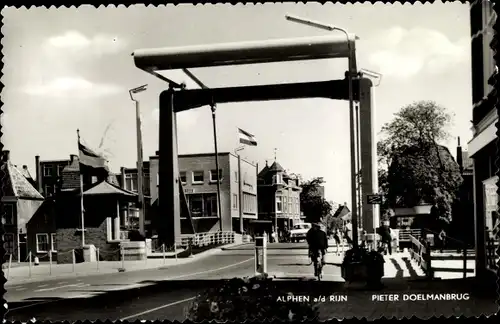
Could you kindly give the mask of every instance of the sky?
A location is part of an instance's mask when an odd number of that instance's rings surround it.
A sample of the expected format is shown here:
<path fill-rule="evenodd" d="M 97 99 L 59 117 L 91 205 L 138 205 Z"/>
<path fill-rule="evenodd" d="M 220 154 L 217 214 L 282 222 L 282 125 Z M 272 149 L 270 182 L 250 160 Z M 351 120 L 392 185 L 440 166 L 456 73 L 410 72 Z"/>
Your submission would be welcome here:
<path fill-rule="evenodd" d="M 377 134 L 384 123 L 389 122 L 400 108 L 419 100 L 434 100 L 455 116 L 449 130 L 451 137 L 445 144 L 454 155 L 458 135 L 463 145 L 472 138 L 470 119 L 472 115 L 469 4 L 436 2 L 431 4 L 309 4 L 187 5 L 152 7 L 138 6 L 59 8 L 7 8 L 2 9 L 4 66 L 1 80 L 5 87 L 1 94 L 4 113 L 2 117 L 3 142 L 15 165 L 27 165 L 34 176 L 35 154 L 43 160 L 64 159 L 77 152 L 77 128 L 85 144 L 106 156 L 113 171 L 118 172 L 121 166 L 134 167 L 137 159 L 134 103 L 130 99 L 127 90 L 148 83 L 148 90 L 136 96 L 141 102 L 144 157 L 150 157 L 158 150 L 158 116 L 159 94 L 168 87 L 166 83 L 135 67 L 131 53 L 136 49 L 326 35 L 330 32 L 286 21 L 284 15 L 289 14 L 342 27 L 357 35 L 356 52 L 358 67 L 382 73 L 380 84 L 374 89 L 376 129 Z M 300 174 L 305 180 L 320 176 L 324 178 L 326 199 L 350 204 L 350 171 L 348 102 L 323 99 L 304 99 L 217 105 L 218 148 L 220 152 L 234 151 L 238 144 L 237 127 L 255 135 L 258 142 L 257 147 L 247 147 L 239 154 L 263 167 L 267 159 L 272 164 L 276 152 L 277 161 L 289 172 Z M 330 80 L 343 78 L 347 62 L 343 59 L 322 60 L 192 69 L 193 73 L 209 87 Z M 178 114 L 179 154 L 214 152 L 210 107 L 203 107 Z M 178 70 L 161 74 L 192 87 L 193 83 Z"/>

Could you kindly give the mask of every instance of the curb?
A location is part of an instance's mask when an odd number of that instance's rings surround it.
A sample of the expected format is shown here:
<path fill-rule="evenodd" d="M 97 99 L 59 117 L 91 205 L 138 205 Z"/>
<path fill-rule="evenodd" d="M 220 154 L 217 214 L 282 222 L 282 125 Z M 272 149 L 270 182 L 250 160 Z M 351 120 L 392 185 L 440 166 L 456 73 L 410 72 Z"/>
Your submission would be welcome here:
<path fill-rule="evenodd" d="M 48 280 L 58 280 L 76 278 L 86 277 L 109 274 L 118 273 L 128 272 L 128 273 L 137 271 L 152 270 L 164 269 L 192 262 L 215 254 L 222 251 L 222 249 L 227 247 L 235 243 L 232 243 L 218 248 L 214 248 L 197 254 L 191 257 L 179 258 L 179 262 L 174 264 L 168 265 L 161 265 L 149 267 L 142 268 L 130 269 L 125 268 L 124 271 L 120 271 L 121 267 L 117 268 L 112 268 L 108 271 L 87 273 L 85 272 L 78 272 L 63 274 L 60 276 L 56 275 L 50 276 L 49 275 L 45 276 L 41 275 L 40 277 L 34 278 L 24 278 L 16 280 L 9 280 L 5 283 L 5 287 L 20 285 L 30 283 L 34 283 L 43 281 Z"/>

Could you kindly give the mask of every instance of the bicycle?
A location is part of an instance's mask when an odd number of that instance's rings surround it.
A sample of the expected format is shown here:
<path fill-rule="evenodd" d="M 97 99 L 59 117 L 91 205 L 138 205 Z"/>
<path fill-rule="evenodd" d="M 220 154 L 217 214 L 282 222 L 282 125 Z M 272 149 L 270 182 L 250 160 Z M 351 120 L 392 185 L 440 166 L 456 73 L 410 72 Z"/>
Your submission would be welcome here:
<path fill-rule="evenodd" d="M 318 281 L 321 281 L 323 273 L 322 272 L 323 267 L 324 265 L 322 255 L 323 254 L 319 251 L 315 251 L 317 252 L 313 252 L 312 251 L 313 255 L 311 255 L 311 263 L 309 264 L 313 264 L 314 262 L 314 274 L 316 278 L 317 276 Z"/>

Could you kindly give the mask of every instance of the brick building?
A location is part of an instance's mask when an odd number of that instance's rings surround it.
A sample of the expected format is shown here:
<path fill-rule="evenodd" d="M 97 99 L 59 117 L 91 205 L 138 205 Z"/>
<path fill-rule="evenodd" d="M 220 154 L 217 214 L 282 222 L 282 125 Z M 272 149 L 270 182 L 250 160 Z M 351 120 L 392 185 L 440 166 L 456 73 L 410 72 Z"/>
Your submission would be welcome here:
<path fill-rule="evenodd" d="M 5 233 L 3 238 L 6 254 L 11 255 L 14 262 L 19 262 L 26 261 L 30 249 L 27 242 L 27 224 L 32 218 L 43 203 L 44 197 L 37 191 L 26 177 L 26 173 L 15 166 L 10 160 L 10 151 L 2 151 L 2 162 L 0 175 L 2 178 L 3 194 L 1 200 L 3 219 L 3 225 Z M 50 244 L 49 238 L 46 239 L 45 244 Z"/>
<path fill-rule="evenodd" d="M 145 231 L 146 237 L 151 237 L 152 233 L 151 216 L 150 218 L 151 210 L 151 191 L 150 189 L 151 183 L 149 167 L 149 161 L 143 161 L 143 172 L 144 178 L 143 185 L 144 189 L 145 213 Z M 117 176 L 118 182 L 121 188 L 131 192 L 138 193 L 138 172 L 137 168 L 131 168 L 121 167 L 120 172 Z M 139 227 L 139 209 L 135 205 L 131 203 L 128 208 L 129 224 L 138 230 Z"/>
<path fill-rule="evenodd" d="M 127 208 L 130 202 L 135 202 L 138 196 L 134 193 L 120 188 L 116 177 L 107 170 L 94 170 L 80 165 L 78 156 L 71 154 L 70 163 L 61 172 L 60 189 L 53 197 L 48 199 L 41 209 L 30 221 L 28 227 L 29 242 L 31 250 L 40 252 L 42 257 L 47 258 L 43 250 L 38 248 L 39 241 L 45 237 L 50 237 L 52 244 L 58 246 L 53 253 L 53 259 L 60 263 L 72 263 L 72 252 L 74 248 L 77 262 L 83 261 L 81 209 L 80 180 L 80 171 L 83 176 L 83 196 L 85 245 L 93 245 L 100 250 L 100 260 L 119 260 L 119 243 L 127 238 Z"/>
<path fill-rule="evenodd" d="M 275 229 L 283 230 L 285 226 L 291 228 L 293 224 L 299 222 L 301 217 L 300 208 L 300 197 L 301 189 L 298 178 L 287 174 L 281 165 L 276 161 L 269 167 L 266 160 L 266 166 L 258 173 L 258 194 L 259 220 L 267 221 L 271 220 Z"/>
<path fill-rule="evenodd" d="M 35 161 L 37 190 L 45 197 L 50 197 L 56 194 L 56 193 L 60 188 L 60 183 L 62 179 L 62 170 L 70 164 L 70 159 L 64 160 L 53 160 L 41 161 L 39 156 L 35 156 Z"/>
<path fill-rule="evenodd" d="M 203 153 L 197 154 L 179 155 L 179 164 L 180 178 L 186 200 L 196 232 L 219 231 L 219 221 L 217 197 L 217 171 L 215 167 L 215 158 L 213 153 Z M 245 229 L 250 219 L 257 219 L 257 179 L 256 165 L 242 159 L 238 168 L 238 157 L 232 153 L 224 152 L 219 154 L 220 194 L 223 231 L 239 230 L 240 204 Z M 159 160 L 158 156 L 151 156 L 150 162 L 151 183 L 150 188 L 152 205 L 157 205 L 159 177 L 158 179 Z M 181 233 L 190 233 L 190 225 L 185 214 L 181 214 Z M 239 184 L 241 177 L 241 191 Z"/>
<path fill-rule="evenodd" d="M 497 188 L 498 177 L 494 175 L 497 171 L 494 161 L 497 157 L 497 133 L 498 114 L 495 105 L 497 101 L 497 94 L 494 88 L 494 78 L 498 73 L 498 69 L 495 64 L 493 48 L 497 45 L 493 38 L 494 32 L 493 26 L 496 21 L 497 16 L 493 9 L 493 2 L 480 0 L 471 2 L 470 9 L 471 35 L 472 101 L 472 126 L 473 138 L 468 144 L 468 152 L 473 161 L 474 206 L 476 263 L 476 277 L 496 276 L 496 266 L 494 260 L 494 250 L 488 260 L 486 245 L 492 229 L 497 222 L 498 197 Z"/>

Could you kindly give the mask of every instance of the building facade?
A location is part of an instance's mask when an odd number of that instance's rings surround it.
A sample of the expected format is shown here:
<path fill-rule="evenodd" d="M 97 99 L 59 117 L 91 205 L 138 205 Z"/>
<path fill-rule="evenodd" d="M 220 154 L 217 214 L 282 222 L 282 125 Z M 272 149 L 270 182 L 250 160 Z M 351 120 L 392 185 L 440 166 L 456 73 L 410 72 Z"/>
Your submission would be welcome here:
<path fill-rule="evenodd" d="M 37 189 L 43 196 L 47 198 L 53 196 L 60 189 L 60 185 L 62 178 L 62 172 L 64 168 L 70 164 L 71 158 L 67 160 L 51 160 L 41 161 L 39 156 L 35 156 L 36 180 L 37 185 Z"/>
<path fill-rule="evenodd" d="M 494 32 L 493 26 L 496 21 L 496 14 L 493 9 L 493 2 L 481 0 L 472 2 L 470 6 L 472 65 L 472 125 L 473 138 L 468 144 L 468 152 L 473 161 L 474 214 L 475 226 L 476 272 L 477 277 L 491 276 L 496 275 L 496 266 L 488 256 L 491 252 L 486 247 L 491 235 L 491 231 L 497 222 L 497 215 L 498 201 L 497 186 L 498 178 L 496 174 L 495 160 L 497 156 L 497 138 L 496 133 L 497 129 L 495 125 L 498 121 L 498 114 L 495 106 L 496 100 L 496 92 L 494 88 L 494 77 L 498 72 L 493 56 L 495 44 L 493 37 Z"/>
<path fill-rule="evenodd" d="M 152 237 L 151 211 L 151 195 L 150 162 L 145 160 L 143 163 L 143 187 L 144 201 L 145 233 L 146 237 Z M 120 167 L 120 173 L 116 175 L 121 188 L 131 192 L 138 193 L 138 172 L 137 168 L 132 168 Z M 129 218 L 127 222 L 130 228 L 139 229 L 139 210 L 136 205 L 132 204 L 128 207 L 128 212 Z"/>
<path fill-rule="evenodd" d="M 0 175 L 2 178 L 3 194 L 1 198 L 1 202 L 3 215 L 3 225 L 5 233 L 3 238 L 4 246 L 7 255 L 12 255 L 12 262 L 26 262 L 31 251 L 28 242 L 27 224 L 37 212 L 44 201 L 44 197 L 33 187 L 29 180 L 25 178 L 25 173 L 12 164 L 10 160 L 10 152 L 6 150 L 2 152 L 2 162 Z M 40 244 L 44 249 L 44 253 L 50 253 L 51 249 L 49 247 L 54 245 L 52 237 L 45 236 L 40 238 Z M 32 255 L 36 255 L 34 250 Z"/>
<path fill-rule="evenodd" d="M 55 238 L 57 242 L 57 263 L 72 263 L 72 251 L 75 251 L 75 257 L 77 262 L 83 261 L 82 238 L 82 232 L 85 233 L 85 245 L 92 245 L 99 250 L 99 256 L 100 260 L 112 261 L 120 259 L 119 246 L 121 241 L 128 240 L 127 214 L 129 204 L 137 202 L 137 195 L 133 192 L 120 188 L 115 175 L 106 170 L 95 170 L 80 165 L 78 157 L 73 155 L 69 165 L 62 170 L 61 190 L 55 195 L 55 203 L 52 209 L 55 220 L 54 225 Z M 83 180 L 83 196 L 84 222 L 82 225 L 82 217 L 80 187 L 80 174 Z M 34 225 L 32 229 L 36 230 L 38 226 Z"/>
<path fill-rule="evenodd" d="M 280 164 L 275 161 L 271 166 L 265 165 L 258 175 L 258 195 L 259 219 L 264 221 L 270 219 L 273 223 L 274 229 L 278 231 L 282 231 L 286 228 L 291 228 L 294 223 L 300 222 L 301 217 L 300 208 L 300 197 L 301 189 L 299 179 L 295 176 L 288 175 Z"/>
<path fill-rule="evenodd" d="M 241 214 L 245 229 L 250 219 L 257 219 L 257 182 L 256 165 L 242 159 L 238 163 L 238 156 L 228 152 L 218 153 L 219 172 L 216 171 L 214 153 L 179 155 L 179 176 L 195 231 L 199 233 L 203 232 L 216 231 L 220 230 L 217 191 L 217 182 L 219 178 L 222 221 L 222 231 L 239 231 Z M 157 205 L 159 179 L 158 175 L 159 163 L 159 156 L 151 156 L 150 161 L 150 187 L 152 205 Z M 188 233 L 187 215 L 181 214 L 181 225 L 182 233 Z"/>

